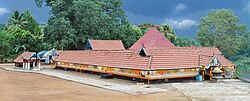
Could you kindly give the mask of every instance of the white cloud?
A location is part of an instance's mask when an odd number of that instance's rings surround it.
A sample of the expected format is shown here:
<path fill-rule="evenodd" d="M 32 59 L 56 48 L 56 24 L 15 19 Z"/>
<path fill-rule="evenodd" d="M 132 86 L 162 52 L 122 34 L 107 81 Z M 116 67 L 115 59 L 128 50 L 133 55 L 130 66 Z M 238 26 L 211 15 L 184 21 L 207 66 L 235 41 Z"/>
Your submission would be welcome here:
<path fill-rule="evenodd" d="M 175 11 L 177 11 L 178 12 L 183 10 L 187 7 L 182 3 L 180 3 L 176 6 Z"/>
<path fill-rule="evenodd" d="M 0 16 L 1 16 L 5 14 L 10 12 L 6 9 L 8 8 L 0 8 Z"/>
<path fill-rule="evenodd" d="M 191 27 L 196 25 L 197 24 L 196 21 L 188 19 L 184 19 L 179 21 L 171 19 L 165 19 L 165 24 L 167 24 L 174 29 L 178 29 L 182 30 L 183 29 L 187 29 L 191 28 Z"/>

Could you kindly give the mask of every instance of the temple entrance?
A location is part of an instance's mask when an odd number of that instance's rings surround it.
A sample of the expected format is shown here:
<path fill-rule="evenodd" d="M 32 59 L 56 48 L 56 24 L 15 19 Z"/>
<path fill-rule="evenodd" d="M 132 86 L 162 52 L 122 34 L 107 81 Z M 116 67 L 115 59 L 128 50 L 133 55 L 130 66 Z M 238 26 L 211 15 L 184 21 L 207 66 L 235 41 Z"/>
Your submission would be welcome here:
<path fill-rule="evenodd" d="M 209 68 L 204 70 L 204 80 L 211 80 L 212 75 L 213 77 L 212 73 L 213 67 L 211 65 Z"/>

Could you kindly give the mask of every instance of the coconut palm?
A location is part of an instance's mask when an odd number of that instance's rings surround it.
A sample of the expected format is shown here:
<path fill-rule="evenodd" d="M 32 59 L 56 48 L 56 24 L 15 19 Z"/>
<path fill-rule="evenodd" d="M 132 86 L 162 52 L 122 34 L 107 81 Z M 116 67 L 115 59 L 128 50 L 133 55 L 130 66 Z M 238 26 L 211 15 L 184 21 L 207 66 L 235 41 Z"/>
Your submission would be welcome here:
<path fill-rule="evenodd" d="M 17 28 L 23 28 L 27 23 L 27 21 L 23 18 L 23 14 L 19 14 L 21 13 L 17 10 L 14 10 L 12 14 L 10 15 L 13 17 L 10 18 L 6 27 L 8 31 L 12 31 L 16 29 Z"/>
<path fill-rule="evenodd" d="M 33 35 L 32 33 L 31 36 L 35 41 L 36 42 L 41 42 L 43 40 L 44 36 L 43 31 L 41 30 L 43 30 L 40 26 L 36 26 L 34 29 Z"/>
<path fill-rule="evenodd" d="M 174 31 L 171 29 L 169 25 L 165 24 L 163 24 L 161 28 L 160 27 L 160 31 L 165 35 L 163 36 L 167 37 L 171 42 L 175 42 L 176 38 L 177 38 Z"/>
<path fill-rule="evenodd" d="M 27 48 L 23 45 L 17 44 L 16 46 L 15 44 L 14 52 L 17 53 L 21 51 L 25 51 L 26 49 Z"/>

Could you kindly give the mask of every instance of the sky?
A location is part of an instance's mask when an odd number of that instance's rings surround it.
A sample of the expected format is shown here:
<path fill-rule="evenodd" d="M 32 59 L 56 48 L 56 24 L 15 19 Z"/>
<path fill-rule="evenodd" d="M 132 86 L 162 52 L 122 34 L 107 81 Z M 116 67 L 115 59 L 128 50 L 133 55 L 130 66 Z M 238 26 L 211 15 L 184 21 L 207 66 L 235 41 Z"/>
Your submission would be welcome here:
<path fill-rule="evenodd" d="M 239 24 L 244 24 L 248 25 L 248 29 L 250 29 L 250 0 L 123 0 L 123 4 L 122 8 L 126 11 L 127 18 L 131 23 L 135 25 L 145 23 L 152 23 L 160 25 L 164 24 L 168 24 L 175 31 L 178 36 L 194 38 L 195 40 L 195 35 L 197 31 L 197 25 L 200 21 L 201 18 L 207 15 L 207 12 L 213 9 L 229 9 L 234 11 L 235 15 L 240 18 Z M 3 24 L 7 23 L 7 22 L 10 17 L 10 13 L 14 10 L 18 10 L 22 12 L 27 9 L 31 11 L 35 18 L 39 22 L 43 22 L 47 23 L 49 16 L 49 12 L 50 8 L 46 7 L 38 8 L 35 3 L 35 0 L 0 0 L 0 23 Z"/>

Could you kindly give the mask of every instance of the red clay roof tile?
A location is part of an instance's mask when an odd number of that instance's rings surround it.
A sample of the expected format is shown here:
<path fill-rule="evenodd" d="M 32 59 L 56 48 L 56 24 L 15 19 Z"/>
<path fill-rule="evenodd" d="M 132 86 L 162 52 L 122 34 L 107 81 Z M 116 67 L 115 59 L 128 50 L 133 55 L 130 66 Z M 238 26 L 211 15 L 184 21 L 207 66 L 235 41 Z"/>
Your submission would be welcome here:
<path fill-rule="evenodd" d="M 23 52 L 22 54 L 17 57 L 17 58 L 12 61 L 15 62 L 22 62 L 24 58 L 25 59 L 26 59 L 30 57 L 34 52 Z"/>
<path fill-rule="evenodd" d="M 92 50 L 125 50 L 124 46 L 123 45 L 121 40 L 89 40 Z"/>
<path fill-rule="evenodd" d="M 203 56 L 211 56 L 216 55 L 220 62 L 221 61 L 223 66 L 233 66 L 233 64 L 221 55 L 221 53 L 217 48 L 201 47 L 170 47 L 166 48 L 145 47 L 145 50 L 150 56 L 141 56 L 138 51 L 127 50 L 123 51 L 110 51 L 90 50 L 68 51 L 63 51 L 56 60 L 57 61 L 68 62 L 72 63 L 87 64 L 103 66 L 116 67 L 123 68 L 140 69 L 147 70 L 150 68 L 151 70 L 158 69 L 168 69 L 187 68 L 200 67 L 201 65 L 205 65 L 212 59 Z M 151 63 L 150 61 L 150 57 L 151 55 Z"/>
<path fill-rule="evenodd" d="M 159 32 L 156 28 L 152 27 L 149 31 L 142 36 L 137 42 L 132 45 L 129 49 L 136 50 L 138 51 L 140 49 L 144 46 L 147 47 L 147 46 L 160 47 L 175 47 L 175 45 L 168 40 L 163 34 Z"/>

